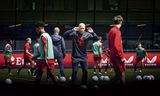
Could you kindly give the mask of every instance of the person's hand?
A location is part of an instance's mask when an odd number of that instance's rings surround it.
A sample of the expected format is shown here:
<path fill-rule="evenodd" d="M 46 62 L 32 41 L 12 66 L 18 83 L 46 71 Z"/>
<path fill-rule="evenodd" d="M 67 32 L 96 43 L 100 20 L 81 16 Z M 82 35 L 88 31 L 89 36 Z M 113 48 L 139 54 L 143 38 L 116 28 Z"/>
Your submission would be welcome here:
<path fill-rule="evenodd" d="M 125 62 L 125 58 L 122 58 L 121 61 L 123 64 Z"/>
<path fill-rule="evenodd" d="M 94 32 L 92 28 L 90 26 L 89 28 L 88 26 L 87 31 L 91 33 Z"/>
<path fill-rule="evenodd" d="M 123 71 L 126 71 L 125 60 L 125 58 L 123 58 L 121 59 Z"/>
<path fill-rule="evenodd" d="M 35 60 L 37 58 L 33 57 L 32 56 L 32 60 Z"/>
<path fill-rule="evenodd" d="M 73 30 L 75 31 L 79 31 L 79 27 L 74 27 Z"/>
<path fill-rule="evenodd" d="M 49 63 L 48 65 L 48 60 L 46 59 L 45 58 L 45 62 L 48 69 Z"/>
<path fill-rule="evenodd" d="M 144 61 L 147 61 L 147 58 L 149 57 L 145 56 Z"/>
<path fill-rule="evenodd" d="M 103 58 L 103 55 L 101 53 L 100 57 Z"/>
<path fill-rule="evenodd" d="M 31 57 L 33 57 L 33 54 L 30 54 Z"/>
<path fill-rule="evenodd" d="M 66 56 L 65 53 L 64 55 L 63 53 L 63 60 Z"/>

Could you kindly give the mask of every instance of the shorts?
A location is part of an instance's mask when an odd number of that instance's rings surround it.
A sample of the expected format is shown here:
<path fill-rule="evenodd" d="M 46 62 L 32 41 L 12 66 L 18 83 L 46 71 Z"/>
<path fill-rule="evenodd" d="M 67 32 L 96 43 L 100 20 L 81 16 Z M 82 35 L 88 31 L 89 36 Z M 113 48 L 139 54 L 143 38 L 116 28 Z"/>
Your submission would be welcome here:
<path fill-rule="evenodd" d="M 102 58 L 100 55 L 94 55 L 94 61 L 96 61 L 100 62 Z"/>
<path fill-rule="evenodd" d="M 32 60 L 36 63 L 35 66 L 37 68 L 39 64 L 39 60 L 35 59 L 36 60 Z"/>
<path fill-rule="evenodd" d="M 25 58 L 24 56 L 24 62 L 27 63 L 31 63 L 32 59 L 32 57 L 30 57 L 26 56 Z"/>
<path fill-rule="evenodd" d="M 5 64 L 11 62 L 11 57 L 9 56 L 4 56 L 5 62 Z"/>
<path fill-rule="evenodd" d="M 144 57 L 137 57 L 136 60 L 137 63 L 144 63 L 145 60 Z"/>
<path fill-rule="evenodd" d="M 55 59 L 51 59 L 47 60 L 48 62 L 48 68 L 45 61 L 46 60 L 38 60 L 38 66 L 39 64 L 42 72 L 43 70 L 43 72 L 47 70 L 47 69 L 51 70 L 55 69 L 54 60 Z"/>

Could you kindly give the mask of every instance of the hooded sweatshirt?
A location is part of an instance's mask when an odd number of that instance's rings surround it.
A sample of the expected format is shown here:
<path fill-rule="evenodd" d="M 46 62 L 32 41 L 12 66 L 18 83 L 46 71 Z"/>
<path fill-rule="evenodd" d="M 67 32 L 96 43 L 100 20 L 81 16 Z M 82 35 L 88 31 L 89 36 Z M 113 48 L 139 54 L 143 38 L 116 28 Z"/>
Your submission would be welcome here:
<path fill-rule="evenodd" d="M 64 38 L 62 36 L 55 34 L 51 36 L 53 44 L 53 46 L 54 54 L 55 58 L 62 58 L 64 54 L 65 56 L 66 53 L 65 49 L 65 45 Z"/>
<path fill-rule="evenodd" d="M 73 47 L 72 45 L 72 58 L 73 62 L 86 61 L 87 59 L 87 50 L 86 49 L 88 40 L 91 39 L 97 38 L 97 37 L 96 33 L 92 32 L 93 33 L 86 32 L 80 33 L 76 31 L 72 30 L 69 30 L 65 32 L 64 35 L 66 37 L 70 36 L 71 37 L 72 37 L 73 42 L 72 43 Z"/>

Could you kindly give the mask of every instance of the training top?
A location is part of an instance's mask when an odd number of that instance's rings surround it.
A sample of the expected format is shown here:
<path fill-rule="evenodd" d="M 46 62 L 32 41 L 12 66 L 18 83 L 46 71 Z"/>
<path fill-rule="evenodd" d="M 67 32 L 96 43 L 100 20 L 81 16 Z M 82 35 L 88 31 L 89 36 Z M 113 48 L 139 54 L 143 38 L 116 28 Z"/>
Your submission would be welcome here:
<path fill-rule="evenodd" d="M 115 26 L 114 26 L 109 30 L 108 39 L 110 52 L 110 56 L 112 57 L 115 56 L 119 57 L 119 59 L 125 58 L 124 57 L 123 47 L 122 43 L 121 32 L 119 28 Z"/>
<path fill-rule="evenodd" d="M 51 36 L 53 44 L 54 56 L 56 58 L 64 58 L 62 57 L 66 55 L 65 44 L 64 38 L 62 36 L 54 34 L 54 35 Z"/>
<path fill-rule="evenodd" d="M 13 56 L 12 55 L 12 47 L 9 43 L 5 45 L 4 52 L 4 56 L 9 57 Z"/>
<path fill-rule="evenodd" d="M 101 55 L 103 53 L 102 50 L 102 44 L 100 40 L 97 41 L 92 44 L 92 46 L 93 54 L 96 55 Z"/>
<path fill-rule="evenodd" d="M 46 59 L 54 59 L 54 54 L 53 49 L 52 40 L 49 34 L 45 32 L 41 34 L 39 42 L 40 46 L 40 58 L 38 59 L 44 60 L 45 58 L 44 49 L 44 45 L 47 44 L 47 54 L 48 54 Z"/>
<path fill-rule="evenodd" d="M 26 53 L 26 51 L 27 49 L 29 53 L 30 51 L 30 45 L 27 41 L 24 46 L 24 58 L 31 58 L 31 55 Z"/>
<path fill-rule="evenodd" d="M 137 57 L 142 57 L 143 59 L 146 55 L 146 49 L 142 48 L 136 48 Z"/>

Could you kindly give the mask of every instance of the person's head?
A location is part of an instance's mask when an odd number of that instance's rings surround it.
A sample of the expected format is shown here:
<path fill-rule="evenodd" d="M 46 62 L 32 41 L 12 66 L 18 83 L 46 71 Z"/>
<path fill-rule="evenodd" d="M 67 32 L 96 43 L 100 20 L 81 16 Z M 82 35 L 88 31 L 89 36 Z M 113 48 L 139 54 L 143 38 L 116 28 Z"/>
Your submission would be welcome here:
<path fill-rule="evenodd" d="M 117 16 L 114 16 L 113 20 L 113 24 L 118 25 L 122 25 L 123 19 L 124 18 L 120 15 L 115 15 Z"/>
<path fill-rule="evenodd" d="M 42 21 L 37 21 L 35 24 L 36 31 L 39 35 L 40 34 L 44 31 L 45 23 Z"/>
<path fill-rule="evenodd" d="M 92 29 L 92 25 L 90 24 L 86 24 L 86 30 L 88 33 L 88 30 Z"/>
<path fill-rule="evenodd" d="M 95 41 L 94 42 L 100 41 L 101 42 L 102 41 L 102 37 L 100 36 L 94 39 Z"/>
<path fill-rule="evenodd" d="M 36 42 L 39 42 L 39 38 L 36 38 Z"/>
<path fill-rule="evenodd" d="M 31 38 L 28 37 L 26 40 L 27 43 L 31 44 Z"/>
<path fill-rule="evenodd" d="M 100 35 L 97 39 L 98 41 L 102 41 L 102 37 Z"/>
<path fill-rule="evenodd" d="M 137 47 L 140 48 L 142 48 L 142 43 L 138 43 Z"/>
<path fill-rule="evenodd" d="M 79 27 L 79 32 L 81 33 L 85 32 L 85 29 L 86 27 L 84 23 L 80 23 L 78 27 Z"/>
<path fill-rule="evenodd" d="M 53 31 L 54 31 L 54 34 L 59 34 L 60 30 L 59 27 L 55 27 Z"/>
<path fill-rule="evenodd" d="M 8 41 L 7 39 L 7 43 L 11 44 L 12 46 L 13 42 L 10 38 Z"/>

